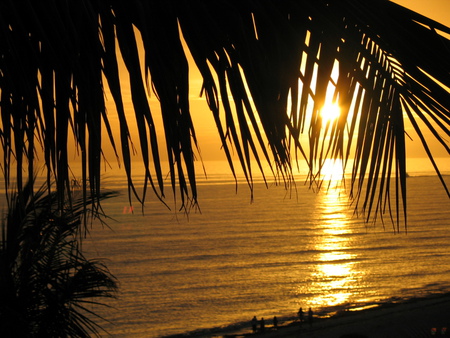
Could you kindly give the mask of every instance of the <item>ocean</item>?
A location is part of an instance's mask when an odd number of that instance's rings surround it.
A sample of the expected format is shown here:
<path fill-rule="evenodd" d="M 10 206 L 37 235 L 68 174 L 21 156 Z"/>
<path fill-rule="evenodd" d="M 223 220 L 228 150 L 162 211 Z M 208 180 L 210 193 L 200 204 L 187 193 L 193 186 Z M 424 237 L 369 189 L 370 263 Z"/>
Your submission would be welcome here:
<path fill-rule="evenodd" d="M 396 234 L 388 217 L 367 224 L 360 215 L 355 215 L 344 188 L 315 192 L 300 179 L 292 190 L 268 181 L 268 188 L 260 180 L 255 184 L 253 201 L 246 183 L 234 184 L 228 175 L 214 174 L 208 179 L 199 182 L 199 209 L 193 209 L 188 215 L 167 209 L 158 199 L 149 196 L 143 212 L 136 203 L 132 209 L 129 205 L 123 177 L 111 175 L 105 179 L 107 189 L 120 190 L 121 196 L 103 202 L 105 213 L 113 219 L 108 221 L 109 228 L 94 225 L 83 245 L 90 258 L 103 258 L 111 271 L 119 280 L 120 290 L 118 299 L 107 302 L 112 308 L 97 309 L 109 322 L 101 324 L 114 337 L 163 337 L 178 336 L 209 337 L 234 332 L 249 332 L 251 317 L 264 318 L 269 326 L 275 315 L 281 324 L 294 320 L 300 306 L 306 311 L 310 306 L 316 314 L 325 316 L 341 308 L 356 309 L 374 304 L 450 291 L 450 201 L 436 176 L 419 165 L 417 170 L 409 170 L 408 187 L 408 224 Z M 448 185 L 450 171 L 443 171 Z"/>

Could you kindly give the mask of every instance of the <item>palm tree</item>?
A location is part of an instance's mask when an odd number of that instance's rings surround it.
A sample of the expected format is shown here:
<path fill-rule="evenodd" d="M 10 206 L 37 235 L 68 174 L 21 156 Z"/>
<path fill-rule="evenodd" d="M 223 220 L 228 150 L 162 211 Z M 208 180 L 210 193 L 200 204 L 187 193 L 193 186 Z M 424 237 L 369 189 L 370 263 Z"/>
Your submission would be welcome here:
<path fill-rule="evenodd" d="M 83 190 L 94 195 L 100 190 L 103 139 L 101 132 L 103 128 L 125 168 L 130 192 L 135 190 L 131 160 L 134 136 L 130 134 L 117 62 L 123 58 L 129 77 L 140 146 L 146 174 L 143 192 L 139 197 L 143 202 L 148 186 L 162 199 L 165 195 L 158 138 L 154 120 L 154 108 L 149 105 L 147 90 L 152 90 L 159 99 L 165 134 L 165 147 L 170 168 L 170 186 L 181 198 L 181 208 L 197 201 L 194 155 L 198 145 L 190 114 L 188 66 L 180 32 L 203 78 L 203 92 L 213 115 L 232 171 L 231 148 L 235 151 L 251 188 L 253 169 L 250 164 L 254 158 L 260 167 L 263 161 L 270 163 L 273 173 L 290 182 L 293 161 L 298 158 L 307 159 L 313 183 L 326 158 L 354 159 L 351 171 L 351 195 L 369 217 L 390 209 L 391 197 L 396 203 L 396 208 L 406 210 L 406 183 L 405 122 L 411 123 L 449 195 L 448 190 L 433 158 L 426 131 L 449 153 L 450 97 L 450 55 L 449 28 L 387 0 L 362 1 L 358 0 L 220 0 L 207 2 L 200 0 L 138 0 L 126 1 L 90 0 L 21 2 L 8 0 L 0 3 L 0 44 L 1 138 L 3 151 L 3 168 L 7 192 L 14 175 L 21 193 L 24 177 L 34 175 L 37 149 L 42 148 L 49 181 L 54 178 L 61 201 L 69 187 L 70 177 L 67 143 L 70 135 L 74 137 L 81 157 Z M 104 87 L 106 81 L 111 91 L 120 124 L 120 141 L 116 143 L 105 109 Z M 320 113 L 331 85 L 333 99 L 339 103 L 342 111 L 339 120 L 324 126 Z M 139 53 L 138 44 L 143 45 L 146 54 Z M 12 174 L 14 160 L 17 172 Z"/>
<path fill-rule="evenodd" d="M 114 297 L 117 287 L 116 280 L 101 261 L 88 259 L 82 254 L 80 240 L 81 224 L 85 210 L 83 198 L 79 197 L 72 202 L 72 206 L 62 211 L 58 207 L 58 200 L 55 193 L 46 194 L 45 187 L 34 193 L 30 189 L 31 185 L 26 185 L 20 197 L 16 195 L 12 198 L 5 220 L 2 225 L 0 252 L 0 336 L 5 337 L 89 337 L 91 332 L 98 337 L 101 327 L 95 319 L 103 319 L 95 313 L 95 306 L 102 305 L 101 299 Z M 98 199 L 113 197 L 114 193 L 103 193 Z"/>

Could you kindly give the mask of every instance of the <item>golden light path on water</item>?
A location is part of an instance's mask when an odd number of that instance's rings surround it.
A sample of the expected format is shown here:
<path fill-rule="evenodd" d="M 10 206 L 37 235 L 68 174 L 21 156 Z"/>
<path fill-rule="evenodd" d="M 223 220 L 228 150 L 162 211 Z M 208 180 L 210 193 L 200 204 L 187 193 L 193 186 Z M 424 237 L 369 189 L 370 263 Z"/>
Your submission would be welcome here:
<path fill-rule="evenodd" d="M 350 237 L 352 231 L 349 226 L 348 199 L 343 190 L 339 186 L 335 179 L 328 190 L 319 193 L 319 201 L 321 217 L 321 223 L 319 226 L 317 239 L 315 243 L 315 250 L 319 253 L 317 259 L 318 263 L 315 267 L 314 271 L 312 275 L 314 293 L 318 295 L 311 300 L 311 304 L 318 307 L 325 306 L 332 306 L 345 303 L 349 300 L 357 286 L 357 280 L 356 276 L 362 272 L 356 271 L 355 260 L 357 255 L 349 252 L 351 248 Z M 337 177 L 341 167 L 341 163 L 334 160 L 327 165 L 331 166 L 327 174 L 331 176 Z"/>

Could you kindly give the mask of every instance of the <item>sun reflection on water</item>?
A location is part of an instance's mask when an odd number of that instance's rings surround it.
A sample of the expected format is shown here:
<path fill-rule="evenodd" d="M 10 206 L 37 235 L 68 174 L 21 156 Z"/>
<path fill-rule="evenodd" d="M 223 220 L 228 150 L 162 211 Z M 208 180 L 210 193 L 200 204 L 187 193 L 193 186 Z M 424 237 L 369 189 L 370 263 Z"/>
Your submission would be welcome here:
<path fill-rule="evenodd" d="M 320 193 L 321 202 L 319 207 L 322 215 L 316 242 L 314 250 L 319 253 L 316 259 L 318 263 L 314 268 L 311 277 L 311 283 L 310 287 L 314 289 L 314 293 L 319 295 L 308 301 L 311 305 L 317 307 L 328 306 L 332 306 L 348 302 L 356 290 L 356 284 L 358 272 L 355 261 L 356 254 L 349 251 L 351 247 L 351 237 L 352 231 L 349 227 L 349 219 L 346 213 L 347 207 L 347 199 L 339 188 L 335 188 L 326 192 Z"/>
<path fill-rule="evenodd" d="M 321 169 L 321 178 L 325 181 L 339 181 L 343 178 L 344 174 L 344 170 L 343 163 L 341 159 L 325 159 L 323 165 Z"/>

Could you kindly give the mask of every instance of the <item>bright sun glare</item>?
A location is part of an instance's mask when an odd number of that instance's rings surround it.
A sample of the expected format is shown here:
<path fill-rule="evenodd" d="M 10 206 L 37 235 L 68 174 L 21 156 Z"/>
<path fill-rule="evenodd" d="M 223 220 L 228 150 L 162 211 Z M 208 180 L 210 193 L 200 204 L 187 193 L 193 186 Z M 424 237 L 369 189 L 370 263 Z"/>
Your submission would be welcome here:
<path fill-rule="evenodd" d="M 336 103 L 326 103 L 322 109 L 321 112 L 322 120 L 324 124 L 326 124 L 330 122 L 332 122 L 338 118 L 340 114 L 340 108 L 338 104 Z"/>
<path fill-rule="evenodd" d="M 325 180 L 329 180 L 334 181 L 342 179 L 342 177 L 344 173 L 342 160 L 338 159 L 326 159 L 323 166 L 321 171 L 322 177 Z"/>

